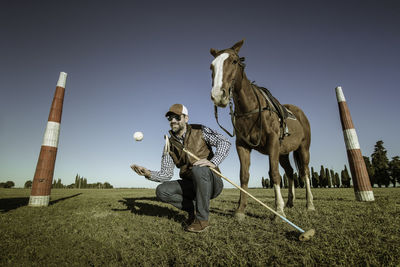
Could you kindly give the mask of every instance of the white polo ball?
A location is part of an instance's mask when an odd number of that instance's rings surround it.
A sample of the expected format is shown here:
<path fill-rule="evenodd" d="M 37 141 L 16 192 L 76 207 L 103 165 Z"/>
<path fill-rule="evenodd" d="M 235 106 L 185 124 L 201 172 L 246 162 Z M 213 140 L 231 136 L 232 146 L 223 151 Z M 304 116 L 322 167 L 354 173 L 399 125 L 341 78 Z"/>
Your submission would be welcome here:
<path fill-rule="evenodd" d="M 136 141 L 141 141 L 143 138 L 143 133 L 141 132 L 135 132 L 133 136 Z"/>

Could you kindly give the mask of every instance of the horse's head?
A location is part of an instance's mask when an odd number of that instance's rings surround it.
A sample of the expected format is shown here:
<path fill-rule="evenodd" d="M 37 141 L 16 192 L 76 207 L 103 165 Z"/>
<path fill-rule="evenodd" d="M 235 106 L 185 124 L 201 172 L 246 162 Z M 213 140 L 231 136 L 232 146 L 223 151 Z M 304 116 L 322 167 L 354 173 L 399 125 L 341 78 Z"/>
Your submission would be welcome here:
<path fill-rule="evenodd" d="M 219 51 L 215 49 L 210 49 L 210 53 L 216 58 L 212 62 L 210 68 L 212 71 L 212 85 L 211 98 L 216 106 L 222 107 L 226 107 L 229 102 L 230 94 L 229 89 L 234 86 L 234 81 L 241 63 L 238 53 L 240 49 L 243 44 L 244 40 L 241 40 L 234 45 L 230 48 Z"/>

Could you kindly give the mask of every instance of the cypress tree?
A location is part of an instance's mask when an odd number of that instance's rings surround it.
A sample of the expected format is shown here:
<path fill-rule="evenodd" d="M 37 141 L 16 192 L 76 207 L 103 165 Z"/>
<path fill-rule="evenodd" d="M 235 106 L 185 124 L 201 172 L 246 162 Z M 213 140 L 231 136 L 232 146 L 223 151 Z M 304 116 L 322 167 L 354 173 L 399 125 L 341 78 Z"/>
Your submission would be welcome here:
<path fill-rule="evenodd" d="M 341 176 L 342 183 L 343 187 L 345 187 L 349 188 L 350 186 L 350 179 L 351 179 L 347 169 L 347 167 L 348 166 L 344 165 L 345 169 L 342 171 Z"/>
<path fill-rule="evenodd" d="M 392 158 L 392 159 L 389 163 L 390 172 L 392 179 L 392 180 L 394 187 L 396 186 L 396 182 L 400 183 L 400 160 L 399 156 L 396 156 Z"/>
<path fill-rule="evenodd" d="M 321 166 L 319 178 L 320 184 L 321 187 L 325 188 L 327 184 L 326 181 L 325 170 L 322 164 Z"/>
<path fill-rule="evenodd" d="M 330 172 L 328 168 L 326 168 L 325 171 L 326 182 L 329 189 L 330 188 L 332 187 L 331 177 L 330 176 Z"/>
<path fill-rule="evenodd" d="M 269 178 L 266 178 L 265 181 L 266 188 L 272 188 L 272 184 Z"/>
<path fill-rule="evenodd" d="M 336 173 L 334 175 L 337 187 L 339 188 L 341 186 L 340 181 L 339 175 L 340 174 Z"/>
<path fill-rule="evenodd" d="M 387 187 L 388 187 L 390 183 L 389 172 L 389 161 L 387 157 L 387 152 L 383 145 L 384 141 L 380 140 L 376 143 L 374 151 L 371 156 L 372 165 L 375 171 L 375 175 L 374 179 L 380 188 L 383 184 Z"/>
<path fill-rule="evenodd" d="M 58 178 L 56 188 L 63 188 L 63 186 L 61 182 L 61 180 L 62 179 Z"/>
<path fill-rule="evenodd" d="M 346 164 L 345 166 L 345 172 L 347 179 L 347 185 L 350 189 L 351 185 L 351 182 L 352 178 L 348 170 Z"/>
<path fill-rule="evenodd" d="M 78 188 L 79 186 L 79 179 L 80 179 L 78 174 L 77 173 L 75 180 L 75 188 Z"/>
<path fill-rule="evenodd" d="M 364 161 L 366 166 L 367 171 L 370 181 L 372 187 L 374 187 L 375 181 L 374 177 L 375 175 L 375 171 L 370 161 L 369 157 L 365 156 L 363 156 Z"/>
<path fill-rule="evenodd" d="M 311 168 L 311 172 L 310 175 L 311 173 L 310 182 L 312 187 L 314 187 L 313 182 L 314 182 L 313 179 L 314 168 L 312 166 Z"/>
<path fill-rule="evenodd" d="M 314 188 L 318 188 L 320 186 L 319 181 L 319 177 L 317 172 L 312 172 L 312 184 Z"/>
<path fill-rule="evenodd" d="M 341 173 L 340 178 L 341 176 L 341 183 L 342 187 L 345 187 L 345 179 L 344 170 L 342 170 Z"/>
<path fill-rule="evenodd" d="M 334 173 L 334 172 L 331 168 L 330 173 L 331 180 L 332 186 L 332 187 L 336 187 L 336 183 Z"/>

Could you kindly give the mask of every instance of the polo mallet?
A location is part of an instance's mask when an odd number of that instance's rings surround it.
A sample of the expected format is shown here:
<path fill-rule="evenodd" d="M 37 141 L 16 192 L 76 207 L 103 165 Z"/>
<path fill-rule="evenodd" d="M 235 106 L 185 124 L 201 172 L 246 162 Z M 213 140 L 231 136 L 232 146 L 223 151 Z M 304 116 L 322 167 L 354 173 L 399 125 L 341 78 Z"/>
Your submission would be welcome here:
<path fill-rule="evenodd" d="M 279 217 L 290 225 L 301 233 L 299 237 L 300 242 L 301 241 L 307 241 L 311 239 L 315 234 L 315 230 L 313 229 L 306 231 L 297 226 L 268 206 L 262 202 L 245 190 L 223 175 L 215 169 L 214 168 L 210 168 L 212 171 L 240 190 L 245 193 L 260 204 Z M 201 160 L 198 157 L 186 149 L 184 147 L 183 150 L 185 152 L 192 157 L 197 160 Z"/>

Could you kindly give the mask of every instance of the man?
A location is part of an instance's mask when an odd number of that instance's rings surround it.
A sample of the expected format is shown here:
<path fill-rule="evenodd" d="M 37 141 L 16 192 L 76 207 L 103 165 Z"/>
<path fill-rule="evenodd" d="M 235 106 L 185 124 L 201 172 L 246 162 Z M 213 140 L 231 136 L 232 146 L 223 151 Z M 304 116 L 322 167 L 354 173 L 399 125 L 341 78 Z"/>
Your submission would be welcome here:
<path fill-rule="evenodd" d="M 161 161 L 161 171 L 151 171 L 143 167 L 134 164 L 130 166 L 136 173 L 152 181 L 161 182 L 156 189 L 156 194 L 158 199 L 164 202 L 169 203 L 178 208 L 188 212 L 188 217 L 186 230 L 190 232 L 201 232 L 205 230 L 209 227 L 209 208 L 210 200 L 216 197 L 222 192 L 223 184 L 221 177 L 212 172 L 210 168 L 216 168 L 226 157 L 232 144 L 225 137 L 205 126 L 196 124 L 188 124 L 189 118 L 187 108 L 181 104 L 173 104 L 165 115 L 170 123 L 170 137 L 166 139 L 166 144 Z M 180 169 L 180 180 L 169 181 L 173 175 L 174 164 Z M 197 161 L 182 150 L 184 148 L 191 152 L 201 159 Z M 215 155 L 210 147 L 216 146 Z"/>

